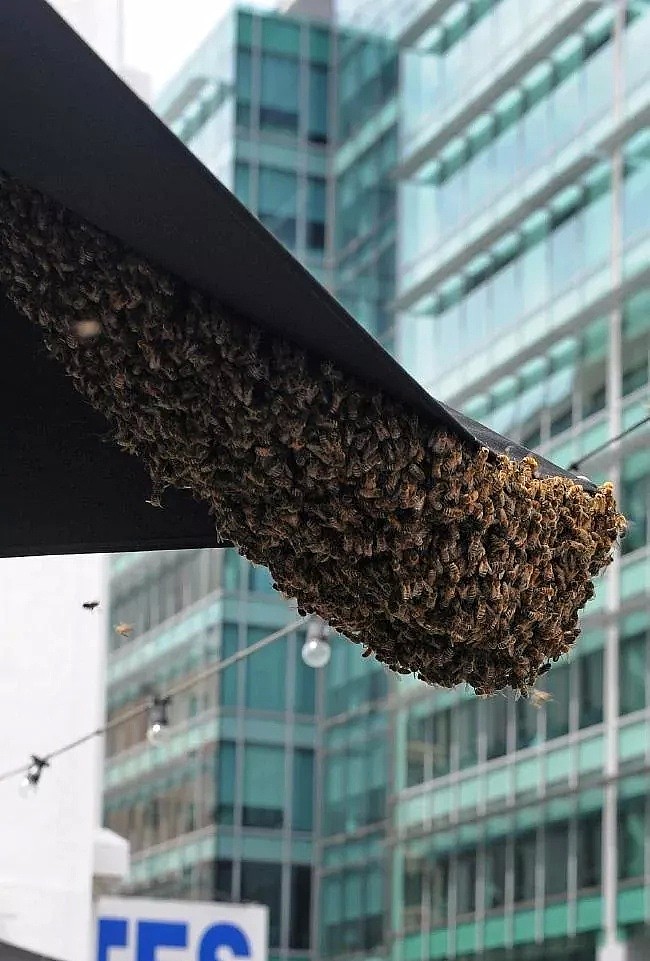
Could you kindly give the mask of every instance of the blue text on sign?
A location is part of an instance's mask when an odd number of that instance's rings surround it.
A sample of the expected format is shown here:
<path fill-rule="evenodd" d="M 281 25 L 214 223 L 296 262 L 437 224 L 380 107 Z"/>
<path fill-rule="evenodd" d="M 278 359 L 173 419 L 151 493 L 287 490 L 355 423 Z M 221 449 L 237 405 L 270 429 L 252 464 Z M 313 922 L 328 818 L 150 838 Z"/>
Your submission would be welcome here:
<path fill-rule="evenodd" d="M 154 920 L 140 920 L 134 924 L 135 929 L 135 950 L 134 961 L 157 961 L 157 948 L 169 948 L 188 949 L 188 925 L 184 922 L 174 922 Z M 241 928 L 231 923 L 218 923 L 206 928 L 199 942 L 195 961 L 219 961 L 218 951 L 223 948 L 228 948 L 235 959 L 250 959 L 251 949 L 248 938 Z M 98 941 L 98 961 L 111 961 L 111 948 L 127 948 L 129 944 L 129 921 L 122 918 L 104 918 L 99 920 Z"/>

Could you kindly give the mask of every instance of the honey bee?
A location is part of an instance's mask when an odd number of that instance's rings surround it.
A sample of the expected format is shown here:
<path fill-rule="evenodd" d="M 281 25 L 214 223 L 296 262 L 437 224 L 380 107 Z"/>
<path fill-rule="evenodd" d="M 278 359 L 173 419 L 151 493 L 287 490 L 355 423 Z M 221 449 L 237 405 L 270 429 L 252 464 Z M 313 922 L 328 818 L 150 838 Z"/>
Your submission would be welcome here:
<path fill-rule="evenodd" d="M 76 336 L 79 341 L 86 341 L 95 339 L 101 332 L 101 325 L 99 321 L 95 319 L 87 319 L 75 322 L 74 327 L 74 331 Z"/>
<path fill-rule="evenodd" d="M 134 629 L 134 625 L 123 622 L 115 626 L 115 632 L 119 635 L 123 637 L 129 637 Z"/>
<path fill-rule="evenodd" d="M 549 702 L 553 700 L 552 696 L 548 691 L 534 689 L 529 695 L 530 702 L 534 708 L 539 709 Z"/>

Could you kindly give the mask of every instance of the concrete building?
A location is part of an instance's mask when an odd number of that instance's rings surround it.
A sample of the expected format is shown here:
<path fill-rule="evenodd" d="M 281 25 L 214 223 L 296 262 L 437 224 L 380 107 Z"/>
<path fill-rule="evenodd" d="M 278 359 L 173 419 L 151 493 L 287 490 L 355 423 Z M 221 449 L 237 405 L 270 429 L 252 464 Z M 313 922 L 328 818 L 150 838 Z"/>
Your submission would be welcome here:
<path fill-rule="evenodd" d="M 42 956 L 72 961 L 86 961 L 93 955 L 93 900 L 96 894 L 110 890 L 128 871 L 128 843 L 101 828 L 102 740 L 97 737 L 50 761 L 33 796 L 20 796 L 21 776 L 0 780 L 0 942 L 17 945 Z M 28 558 L 0 561 L 0 592 L 2 608 L 3 663 L 0 675 L 0 723 L 5 733 L 0 743 L 0 775 L 28 764 L 31 754 L 47 755 L 103 725 L 103 708 L 106 622 L 101 608 L 91 614 L 81 604 L 106 596 L 105 558 L 72 556 L 64 558 Z"/>

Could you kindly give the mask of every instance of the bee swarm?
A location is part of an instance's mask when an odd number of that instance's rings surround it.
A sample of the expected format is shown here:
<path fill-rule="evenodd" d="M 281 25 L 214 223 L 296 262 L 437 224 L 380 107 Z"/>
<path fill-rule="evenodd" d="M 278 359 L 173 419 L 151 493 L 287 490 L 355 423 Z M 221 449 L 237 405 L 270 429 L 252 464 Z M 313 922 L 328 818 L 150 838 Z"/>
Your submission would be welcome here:
<path fill-rule="evenodd" d="M 449 686 L 466 681 L 481 695 L 509 686 L 526 694 L 545 664 L 569 651 L 578 633 L 578 612 L 594 592 L 592 579 L 611 559 L 611 549 L 625 527 L 608 484 L 591 493 L 567 478 L 539 478 L 532 457 L 519 462 L 472 449 L 445 431 L 433 430 L 398 403 L 276 337 L 225 315 L 214 303 L 37 192 L 0 175 L 0 282 L 19 309 L 42 327 L 48 347 L 73 378 L 76 388 L 111 421 L 117 443 L 146 462 L 158 495 L 168 484 L 187 488 L 210 505 L 219 535 L 235 544 L 252 561 L 269 567 L 282 594 L 297 598 L 301 610 L 314 612 L 400 674 L 414 673 L 427 683 Z"/>

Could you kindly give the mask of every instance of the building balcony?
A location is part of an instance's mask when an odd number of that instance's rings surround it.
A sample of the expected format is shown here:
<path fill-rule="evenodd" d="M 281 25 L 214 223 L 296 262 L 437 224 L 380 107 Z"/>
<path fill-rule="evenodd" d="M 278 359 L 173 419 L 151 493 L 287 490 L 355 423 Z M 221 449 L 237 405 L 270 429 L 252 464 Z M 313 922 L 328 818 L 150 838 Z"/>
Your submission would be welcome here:
<path fill-rule="evenodd" d="M 552 152 L 538 165 L 512 181 L 506 189 L 495 195 L 488 195 L 481 209 L 473 211 L 459 227 L 437 239 L 434 246 L 412 262 L 404 264 L 400 273 L 400 290 L 394 305 L 397 312 L 405 311 L 449 276 L 461 270 L 476 256 L 523 221 L 526 217 L 547 203 L 563 188 L 579 180 L 598 160 L 607 158 L 638 129 L 650 121 L 650 65 L 643 63 L 643 76 L 628 90 L 621 110 L 618 114 L 613 111 L 611 103 L 595 117 L 590 117 L 568 143 L 554 145 Z"/>
<path fill-rule="evenodd" d="M 422 165 L 433 158 L 444 145 L 460 133 L 475 119 L 508 90 L 515 86 L 535 65 L 550 55 L 567 36 L 582 26 L 603 5 L 597 0 L 564 0 L 550 6 L 544 15 L 539 19 L 493 62 L 490 69 L 485 69 L 471 79 L 460 94 L 456 94 L 445 103 L 434 105 L 431 113 L 402 145 L 398 175 L 403 178 L 412 177 Z"/>
<path fill-rule="evenodd" d="M 444 16 L 457 0 L 409 0 L 400 10 L 400 18 L 403 24 L 397 38 L 400 46 L 407 48 L 413 45 L 424 33 Z"/>
<path fill-rule="evenodd" d="M 519 368 L 523 364 L 542 353 L 560 339 L 585 326 L 591 321 L 605 314 L 635 292 L 650 283 L 650 234 L 646 233 L 626 246 L 623 251 L 623 258 L 630 266 L 620 284 L 612 285 L 610 261 L 603 262 L 599 268 L 579 277 L 567 288 L 530 315 L 517 318 L 510 326 L 494 333 L 485 343 L 466 343 L 462 356 L 450 357 L 448 367 L 435 377 L 435 391 L 448 403 L 461 407 L 468 399 Z M 433 379 L 424 385 L 426 389 L 434 389 Z"/>

